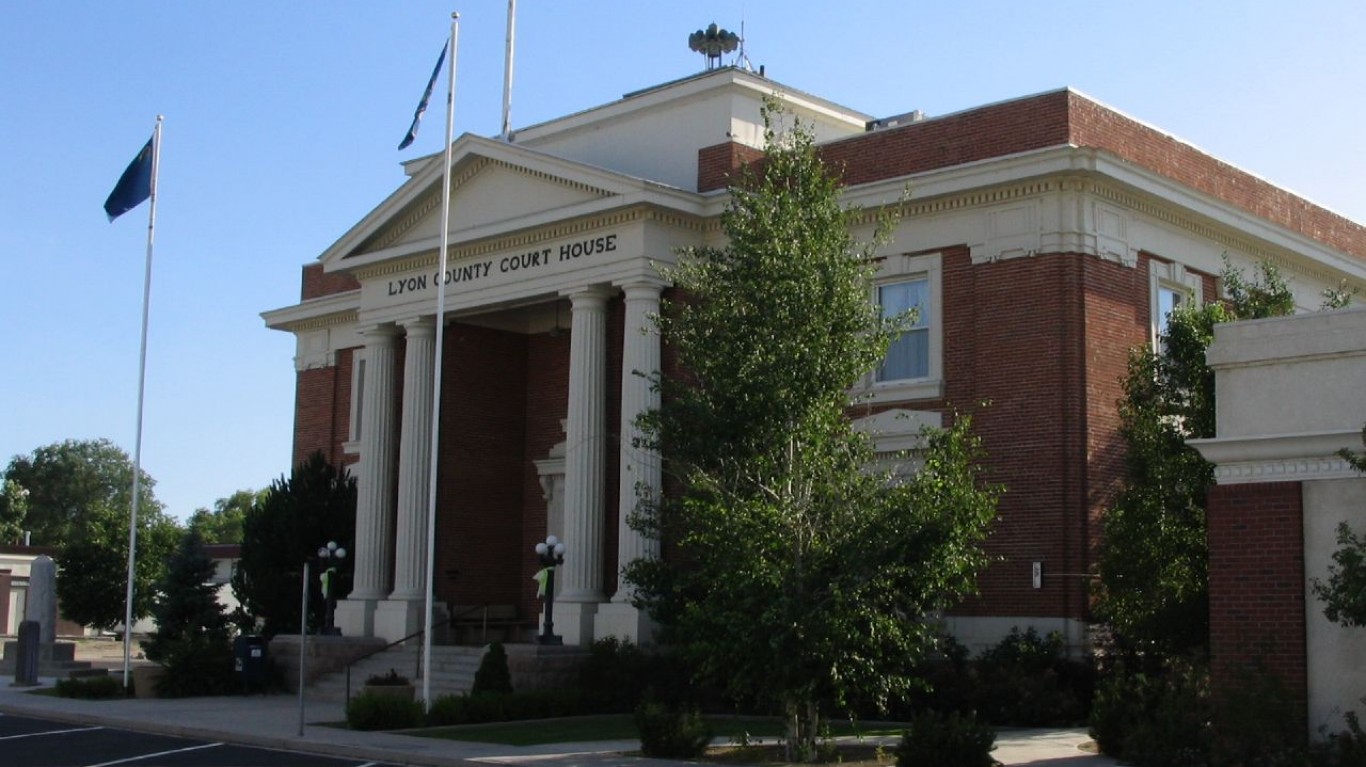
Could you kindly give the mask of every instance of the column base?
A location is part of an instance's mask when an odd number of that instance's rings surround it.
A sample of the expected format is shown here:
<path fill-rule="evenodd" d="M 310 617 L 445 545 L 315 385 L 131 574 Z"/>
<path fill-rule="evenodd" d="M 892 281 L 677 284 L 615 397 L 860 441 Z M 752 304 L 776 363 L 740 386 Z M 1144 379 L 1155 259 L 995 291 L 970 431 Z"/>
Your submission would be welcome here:
<path fill-rule="evenodd" d="M 350 637 L 368 637 L 375 636 L 374 629 L 374 615 L 378 600 L 366 599 L 344 599 L 337 602 L 334 613 L 334 625 L 340 629 L 343 635 Z"/>
<path fill-rule="evenodd" d="M 374 634 L 390 642 L 397 641 L 423 630 L 425 626 L 425 599 L 411 600 L 390 600 L 378 601 L 374 615 Z M 446 617 L 444 607 L 439 603 L 433 603 L 433 624 L 439 623 Z"/>
<path fill-rule="evenodd" d="M 642 646 L 654 644 L 655 624 L 645 612 L 626 602 L 610 602 L 600 606 L 594 618 L 594 639 L 601 639 L 611 636 Z"/>
<path fill-rule="evenodd" d="M 575 646 L 586 646 L 594 641 L 594 618 L 602 603 L 594 602 L 561 602 L 557 601 L 554 606 L 554 629 L 556 634 L 562 637 L 564 645 Z M 542 613 L 541 632 L 544 628 L 544 613 Z"/>

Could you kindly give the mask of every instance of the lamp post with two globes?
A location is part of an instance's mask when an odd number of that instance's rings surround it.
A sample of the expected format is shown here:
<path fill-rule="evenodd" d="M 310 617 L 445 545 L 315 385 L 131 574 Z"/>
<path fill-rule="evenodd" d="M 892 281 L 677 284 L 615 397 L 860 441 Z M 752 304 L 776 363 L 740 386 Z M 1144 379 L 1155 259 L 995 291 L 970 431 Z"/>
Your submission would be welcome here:
<path fill-rule="evenodd" d="M 535 551 L 542 565 L 545 576 L 543 583 L 545 603 L 545 613 L 542 633 L 537 638 L 537 643 L 544 645 L 559 645 L 563 643 L 562 637 L 554 634 L 553 629 L 554 579 L 556 565 L 563 564 L 566 546 L 553 535 L 549 535 L 545 541 L 536 544 Z"/>
<path fill-rule="evenodd" d="M 324 546 L 319 547 L 317 553 L 322 570 L 320 576 L 325 607 L 325 621 L 321 633 L 325 635 L 340 635 L 340 630 L 334 626 L 334 615 L 336 602 L 337 580 L 339 576 L 337 565 L 346 558 L 347 552 L 345 548 L 341 547 L 334 541 L 330 541 Z"/>

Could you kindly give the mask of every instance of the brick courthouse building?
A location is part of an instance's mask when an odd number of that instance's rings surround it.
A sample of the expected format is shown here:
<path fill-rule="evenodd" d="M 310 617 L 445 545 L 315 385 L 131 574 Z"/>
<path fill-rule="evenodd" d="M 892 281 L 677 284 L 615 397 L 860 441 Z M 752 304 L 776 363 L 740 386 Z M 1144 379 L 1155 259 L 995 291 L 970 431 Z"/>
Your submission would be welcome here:
<path fill-rule="evenodd" d="M 534 544 L 552 531 L 569 545 L 556 604 L 556 628 L 571 645 L 609 634 L 643 639 L 647 632 L 618 581 L 619 565 L 650 550 L 624 523 L 638 482 L 660 487 L 661 464 L 632 448 L 633 418 L 656 402 L 642 376 L 669 358 L 646 319 L 670 289 L 657 272 L 682 246 L 718 243 L 729 174 L 762 152 L 761 100 L 777 92 L 790 112 L 813 125 L 825 161 L 844 178 L 847 202 L 870 208 L 896 204 L 902 217 L 879 266 L 876 299 L 891 307 L 921 306 L 921 326 L 899 341 L 887 364 L 858 387 L 858 417 L 887 451 L 913 445 L 919 424 L 939 424 L 954 411 L 971 413 L 989 454 L 988 477 L 1006 488 L 988 548 L 997 559 L 981 580 L 981 594 L 946 617 L 951 630 L 969 644 L 992 643 L 1014 626 L 1061 631 L 1073 646 L 1083 642 L 1102 511 L 1113 501 L 1123 469 L 1116 403 L 1130 348 L 1154 341 L 1160 318 L 1175 302 L 1214 300 L 1223 254 L 1244 268 L 1265 259 L 1280 266 L 1303 309 L 1315 309 L 1325 285 L 1366 284 L 1366 229 L 1072 90 L 1058 90 L 937 117 L 874 118 L 739 69 L 723 68 L 625 96 L 610 104 L 523 129 L 509 143 L 466 135 L 455 143 L 441 414 L 435 593 L 439 604 L 499 606 L 535 626 Z M 442 161 L 438 154 L 405 163 L 408 181 L 304 269 L 300 303 L 265 313 L 267 325 L 297 337 L 296 461 L 319 448 L 359 478 L 354 589 L 336 611 L 345 634 L 398 638 L 419 627 L 424 586 L 425 519 Z"/>

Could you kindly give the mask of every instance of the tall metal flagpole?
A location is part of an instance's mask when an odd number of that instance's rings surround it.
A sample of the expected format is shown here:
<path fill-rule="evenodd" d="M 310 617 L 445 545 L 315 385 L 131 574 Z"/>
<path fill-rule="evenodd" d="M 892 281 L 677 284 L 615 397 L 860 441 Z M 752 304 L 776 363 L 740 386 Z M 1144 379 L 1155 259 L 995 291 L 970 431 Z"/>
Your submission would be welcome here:
<path fill-rule="evenodd" d="M 505 68 L 502 119 L 502 141 L 511 142 L 511 130 L 510 117 L 513 74 L 516 0 L 509 0 L 506 33 Z"/>
<path fill-rule="evenodd" d="M 139 510 L 141 461 L 147 341 L 148 334 L 151 281 L 153 259 L 160 146 L 164 116 L 158 114 L 153 136 L 152 169 L 150 187 L 149 223 L 146 250 L 138 382 L 137 409 L 129 534 L 129 542 L 124 631 L 123 684 L 126 689 L 130 681 L 131 653 L 131 637 L 133 625 L 133 608 L 138 514 Z"/>
<path fill-rule="evenodd" d="M 437 294 L 435 352 L 432 396 L 433 400 L 430 452 L 426 548 L 425 611 L 423 641 L 422 693 L 424 710 L 431 710 L 430 685 L 431 653 L 433 626 L 433 589 L 435 546 L 435 528 L 437 503 L 442 375 L 444 351 L 444 320 L 449 234 L 450 197 L 451 191 L 450 180 L 453 151 L 453 130 L 457 48 L 459 27 L 459 13 L 452 13 L 452 17 L 448 56 L 448 89 L 442 199 L 441 229 Z"/>

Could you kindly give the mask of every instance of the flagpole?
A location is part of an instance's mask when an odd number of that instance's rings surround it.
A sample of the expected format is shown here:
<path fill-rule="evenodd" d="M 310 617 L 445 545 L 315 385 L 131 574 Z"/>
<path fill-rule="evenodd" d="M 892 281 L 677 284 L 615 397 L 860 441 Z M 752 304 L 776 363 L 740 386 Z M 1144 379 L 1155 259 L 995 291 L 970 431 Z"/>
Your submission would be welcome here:
<path fill-rule="evenodd" d="M 515 16 L 516 0 L 509 0 L 506 34 L 505 67 L 502 120 L 502 141 L 511 143 L 511 126 L 510 121 L 511 95 L 514 65 Z"/>
<path fill-rule="evenodd" d="M 437 504 L 442 373 L 444 352 L 444 318 L 449 236 L 450 197 L 451 191 L 450 180 L 453 151 L 453 130 L 457 48 L 459 27 L 459 13 L 452 13 L 451 31 L 448 43 L 448 89 L 442 194 L 441 229 L 437 283 L 435 355 L 432 396 L 433 400 L 431 432 L 426 547 L 425 608 L 423 643 L 422 693 L 424 710 L 429 711 L 431 706 L 430 685 L 431 653 L 433 626 L 433 589 L 435 546 L 435 528 Z"/>
<path fill-rule="evenodd" d="M 130 682 L 131 654 L 131 638 L 133 627 L 133 607 L 138 514 L 139 506 L 146 361 L 152 266 L 153 260 L 159 161 L 163 116 L 158 114 L 153 136 L 153 143 L 148 232 L 146 249 L 140 344 L 133 475 L 129 535 L 127 581 L 123 645 L 123 684 L 126 689 Z"/>

